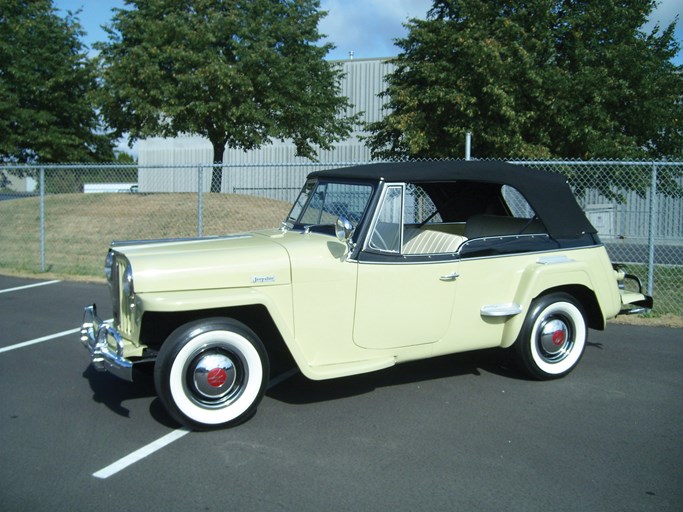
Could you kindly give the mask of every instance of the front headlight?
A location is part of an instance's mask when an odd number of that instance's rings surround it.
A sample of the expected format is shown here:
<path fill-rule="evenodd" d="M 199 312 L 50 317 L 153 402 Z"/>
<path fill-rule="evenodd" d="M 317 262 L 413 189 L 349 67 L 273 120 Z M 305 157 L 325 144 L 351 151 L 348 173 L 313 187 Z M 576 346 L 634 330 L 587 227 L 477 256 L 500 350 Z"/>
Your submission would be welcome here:
<path fill-rule="evenodd" d="M 133 301 L 135 297 L 135 293 L 134 289 L 132 268 L 129 262 L 125 268 L 124 273 L 122 277 L 121 283 L 123 295 L 129 300 Z"/>
<path fill-rule="evenodd" d="M 109 250 L 105 259 L 104 270 L 105 276 L 110 285 L 112 282 L 113 273 L 114 255 L 113 251 Z"/>

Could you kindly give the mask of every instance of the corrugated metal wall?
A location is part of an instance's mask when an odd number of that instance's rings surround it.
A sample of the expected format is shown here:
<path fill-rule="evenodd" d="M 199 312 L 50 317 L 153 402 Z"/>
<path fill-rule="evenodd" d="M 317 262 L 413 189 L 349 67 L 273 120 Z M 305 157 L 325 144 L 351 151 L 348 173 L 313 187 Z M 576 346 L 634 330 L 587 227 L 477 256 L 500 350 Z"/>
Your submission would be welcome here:
<path fill-rule="evenodd" d="M 195 136 L 172 138 L 150 138 L 139 142 L 139 191 L 144 192 L 196 192 L 198 185 L 198 171 L 185 169 L 167 170 L 154 169 L 171 165 L 186 166 L 211 163 L 213 159 L 212 147 L 207 139 Z M 260 149 L 247 152 L 235 149 L 225 149 L 224 163 L 233 167 L 225 169 L 222 182 L 222 191 L 228 193 L 249 193 L 253 195 L 262 195 L 258 190 L 270 188 L 299 190 L 305 176 L 311 169 L 305 166 L 299 169 L 290 169 L 287 173 L 279 172 L 279 168 L 251 169 L 252 165 L 261 164 L 286 163 L 290 168 L 293 163 L 309 164 L 309 159 L 295 157 L 295 145 L 286 142 L 276 141 Z M 362 122 L 373 122 L 381 119 L 383 106 L 386 100 L 377 97 L 385 89 L 385 76 L 395 67 L 382 59 L 342 61 L 338 62 L 346 75 L 341 84 L 341 91 L 353 105 L 348 114 L 362 113 Z M 352 137 L 335 145 L 331 151 L 319 151 L 317 160 L 321 163 L 337 164 L 341 162 L 370 160 L 370 152 L 359 138 L 360 133 L 355 133 Z M 202 179 L 204 191 L 210 190 L 210 172 L 206 171 Z M 284 201 L 293 199 L 288 194 Z"/>
<path fill-rule="evenodd" d="M 648 237 L 651 224 L 652 209 L 652 202 L 649 191 L 643 196 L 631 190 L 624 189 L 618 192 L 623 196 L 623 200 L 613 200 L 605 198 L 596 190 L 587 190 L 584 196 L 585 210 L 589 218 L 599 230 L 602 237 L 633 239 L 644 239 Z M 660 193 L 657 197 L 656 205 L 657 210 L 655 214 L 657 217 L 655 237 L 665 239 L 681 241 L 683 237 L 683 202 L 680 197 L 672 197 Z M 679 186 L 683 188 L 683 178 L 676 179 Z"/>

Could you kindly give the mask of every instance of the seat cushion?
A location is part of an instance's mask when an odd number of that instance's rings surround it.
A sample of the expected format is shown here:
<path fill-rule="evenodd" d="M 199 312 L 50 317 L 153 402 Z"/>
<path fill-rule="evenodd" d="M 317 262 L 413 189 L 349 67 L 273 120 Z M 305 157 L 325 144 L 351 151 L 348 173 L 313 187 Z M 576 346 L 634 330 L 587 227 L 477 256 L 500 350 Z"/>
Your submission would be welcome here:
<path fill-rule="evenodd" d="M 547 233 L 544 225 L 538 220 L 534 220 L 523 218 L 509 217 L 494 215 L 478 214 L 469 218 L 465 227 L 465 235 L 469 238 L 506 235 L 526 234 Z"/>
<path fill-rule="evenodd" d="M 463 236 L 428 229 L 406 226 L 404 233 L 404 237 L 403 254 L 425 254 L 456 253 L 459 246 L 468 239 Z"/>

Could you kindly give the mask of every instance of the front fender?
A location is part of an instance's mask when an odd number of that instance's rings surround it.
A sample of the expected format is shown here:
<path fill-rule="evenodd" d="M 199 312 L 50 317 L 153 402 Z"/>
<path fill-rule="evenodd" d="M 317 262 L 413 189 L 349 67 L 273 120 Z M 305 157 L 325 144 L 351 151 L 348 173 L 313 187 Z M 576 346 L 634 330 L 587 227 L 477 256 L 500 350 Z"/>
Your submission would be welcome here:
<path fill-rule="evenodd" d="M 262 305 L 267 309 L 275 325 L 298 365 L 307 365 L 304 353 L 295 341 L 294 330 L 291 285 L 277 286 L 271 285 L 258 287 L 226 289 L 202 290 L 186 290 L 174 292 L 152 293 L 139 294 L 138 299 L 144 312 L 170 313 L 222 309 L 255 305 Z"/>

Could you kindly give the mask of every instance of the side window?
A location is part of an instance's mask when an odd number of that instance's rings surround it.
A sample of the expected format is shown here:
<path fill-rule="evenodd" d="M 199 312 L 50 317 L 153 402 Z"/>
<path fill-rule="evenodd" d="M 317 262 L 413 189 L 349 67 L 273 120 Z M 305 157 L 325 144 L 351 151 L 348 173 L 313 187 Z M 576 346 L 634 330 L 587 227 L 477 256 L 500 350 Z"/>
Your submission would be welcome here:
<path fill-rule="evenodd" d="M 399 185 L 393 186 L 387 187 L 380 209 L 378 217 L 372 231 L 368 245 L 370 249 L 398 254 L 400 252 L 401 242 L 403 199 L 403 187 Z"/>
<path fill-rule="evenodd" d="M 508 209 L 513 217 L 522 218 L 532 218 L 535 216 L 535 212 L 526 200 L 518 190 L 505 184 L 502 188 L 502 195 Z"/>
<path fill-rule="evenodd" d="M 454 257 L 465 238 L 461 233 L 464 228 L 462 224 L 444 222 L 429 194 L 419 185 L 409 183 L 404 185 L 387 185 L 375 223 L 372 228 L 367 248 L 373 251 L 398 255 L 431 257 L 437 255 L 443 258 Z"/>
<path fill-rule="evenodd" d="M 445 222 L 431 198 L 421 186 L 413 184 L 406 185 L 404 216 L 404 227 L 402 253 L 406 255 L 440 255 L 444 256 L 455 254 L 460 246 L 466 239 L 462 234 L 465 227 L 461 224 Z"/>
<path fill-rule="evenodd" d="M 406 225 L 440 223 L 443 221 L 431 199 L 421 187 L 413 184 L 407 184 L 405 198 L 405 218 L 404 222 Z"/>

